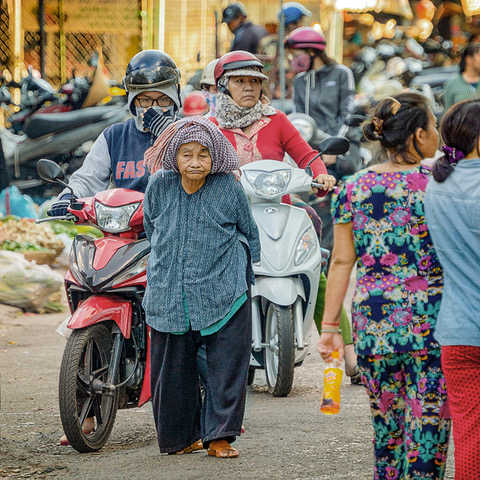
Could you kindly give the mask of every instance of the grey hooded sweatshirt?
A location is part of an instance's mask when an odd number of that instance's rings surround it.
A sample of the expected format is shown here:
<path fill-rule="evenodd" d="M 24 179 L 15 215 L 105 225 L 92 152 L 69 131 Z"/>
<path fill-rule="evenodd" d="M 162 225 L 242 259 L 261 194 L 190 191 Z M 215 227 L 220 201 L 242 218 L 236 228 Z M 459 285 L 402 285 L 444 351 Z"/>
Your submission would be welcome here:
<path fill-rule="evenodd" d="M 348 131 L 344 121 L 352 114 L 354 107 L 355 84 L 353 74 L 349 68 L 340 64 L 327 64 L 316 70 L 312 70 L 298 74 L 294 80 L 294 100 L 296 112 L 310 115 L 316 122 L 319 128 L 331 135 L 343 136 Z"/>

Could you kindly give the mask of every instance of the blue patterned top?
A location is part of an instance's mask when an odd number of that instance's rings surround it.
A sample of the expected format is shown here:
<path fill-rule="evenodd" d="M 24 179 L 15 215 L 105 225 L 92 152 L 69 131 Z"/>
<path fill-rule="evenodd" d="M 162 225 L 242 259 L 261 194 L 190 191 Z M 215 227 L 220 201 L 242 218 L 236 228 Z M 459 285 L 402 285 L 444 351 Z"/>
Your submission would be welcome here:
<path fill-rule="evenodd" d="M 352 306 L 352 317 L 354 340 L 357 353 L 363 355 L 382 355 L 439 347 L 433 337 L 443 289 L 443 273 L 425 222 L 424 205 L 425 190 L 429 180 L 430 169 L 421 166 L 404 171 L 381 173 L 364 170 L 348 178 L 337 189 L 332 201 L 332 208 L 335 224 L 352 222 L 354 242 L 357 254 L 357 280 Z"/>
<path fill-rule="evenodd" d="M 187 194 L 181 184 L 181 175 L 172 171 L 160 171 L 150 177 L 143 204 L 145 232 L 151 244 L 151 251 L 147 268 L 147 286 L 143 303 L 146 313 L 147 324 L 158 331 L 170 333 L 185 331 L 185 315 L 183 293 L 188 300 L 189 319 L 192 330 L 201 331 L 221 320 L 228 314 L 234 303 L 248 289 L 247 280 L 253 281 L 253 275 L 244 244 L 248 247 L 252 262 L 260 261 L 260 244 L 258 231 L 248 199 L 242 187 L 232 174 L 219 173 L 207 176 L 204 185 L 195 193 Z"/>

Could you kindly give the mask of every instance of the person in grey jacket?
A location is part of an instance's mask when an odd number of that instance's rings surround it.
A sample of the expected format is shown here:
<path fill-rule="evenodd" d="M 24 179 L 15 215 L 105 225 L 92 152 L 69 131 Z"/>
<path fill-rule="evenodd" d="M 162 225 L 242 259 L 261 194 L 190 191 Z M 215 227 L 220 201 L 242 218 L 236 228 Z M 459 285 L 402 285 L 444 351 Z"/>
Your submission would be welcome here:
<path fill-rule="evenodd" d="M 165 53 L 158 50 L 145 50 L 134 56 L 129 62 L 123 82 L 128 95 L 128 107 L 134 117 L 106 128 L 94 143 L 81 168 L 71 176 L 69 183 L 77 198 L 87 197 L 108 188 L 111 182 L 118 188 L 125 188 L 145 192 L 149 174 L 144 165 L 144 152 L 152 146 L 157 136 L 169 125 L 174 122 L 176 114 L 181 107 L 180 94 L 180 73 L 174 61 Z M 51 216 L 65 216 L 72 194 L 65 188 L 47 214 Z"/>
<path fill-rule="evenodd" d="M 297 72 L 294 82 L 294 100 L 296 112 L 309 114 L 316 122 L 320 129 L 333 136 L 342 136 L 346 131 L 345 122 L 352 113 L 354 108 L 355 84 L 353 74 L 349 68 L 336 62 L 325 54 L 326 42 L 324 36 L 311 27 L 301 27 L 296 29 L 286 38 L 285 43 L 287 48 L 294 50 L 295 55 L 291 63 L 292 68 Z"/>
<path fill-rule="evenodd" d="M 292 32 L 285 38 L 285 46 L 294 54 L 291 64 L 292 69 L 298 73 L 294 80 L 294 102 L 296 112 L 308 114 L 313 118 L 320 129 L 332 136 L 343 136 L 347 135 L 348 127 L 344 124 L 353 112 L 354 106 L 355 85 L 353 75 L 349 68 L 337 63 L 326 55 L 326 40 L 322 34 L 311 27 L 299 27 Z M 340 180 L 345 171 L 354 170 L 359 159 L 350 154 L 337 163 L 337 155 L 322 155 L 322 159 L 327 168 L 328 173 Z M 316 207 L 324 225 L 323 246 L 331 251 L 333 245 L 333 219 L 330 212 L 330 195 L 320 204 Z"/>
<path fill-rule="evenodd" d="M 258 231 L 245 191 L 230 172 L 239 168 L 239 160 L 234 148 L 213 122 L 202 117 L 187 117 L 168 127 L 145 154 L 146 166 L 152 174 L 147 187 L 143 206 L 145 231 L 152 247 L 147 270 L 147 286 L 143 302 L 147 323 L 151 328 L 151 384 L 153 409 L 160 452 L 172 454 L 189 453 L 204 446 L 209 455 L 221 458 L 239 456 L 238 451 L 230 445 L 241 432 L 245 404 L 247 379 L 251 348 L 250 285 L 254 279 L 251 263 L 260 261 L 260 244 Z M 206 346 L 207 369 L 204 402 L 201 402 L 197 352 L 202 345 Z"/>

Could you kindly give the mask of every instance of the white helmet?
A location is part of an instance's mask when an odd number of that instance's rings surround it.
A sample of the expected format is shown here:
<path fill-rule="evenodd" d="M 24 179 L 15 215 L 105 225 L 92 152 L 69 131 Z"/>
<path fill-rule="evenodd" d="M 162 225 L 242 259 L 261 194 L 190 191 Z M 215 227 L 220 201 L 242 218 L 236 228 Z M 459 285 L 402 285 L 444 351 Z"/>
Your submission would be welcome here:
<path fill-rule="evenodd" d="M 204 85 L 210 86 L 214 86 L 216 85 L 215 81 L 214 74 L 215 67 L 218 62 L 218 59 L 215 59 L 207 64 L 204 69 L 202 73 L 202 76 L 200 82 L 200 86 L 203 88 Z"/>

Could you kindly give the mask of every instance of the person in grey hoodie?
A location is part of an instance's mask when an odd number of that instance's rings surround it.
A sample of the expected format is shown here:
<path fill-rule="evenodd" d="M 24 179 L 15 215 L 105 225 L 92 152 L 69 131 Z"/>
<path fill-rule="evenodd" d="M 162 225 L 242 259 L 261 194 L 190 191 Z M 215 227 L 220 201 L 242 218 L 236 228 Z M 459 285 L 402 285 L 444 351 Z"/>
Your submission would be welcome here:
<path fill-rule="evenodd" d="M 129 62 L 123 82 L 128 95 L 128 105 L 133 117 L 123 122 L 117 123 L 106 128 L 95 141 L 82 166 L 71 177 L 69 183 L 77 198 L 87 197 L 108 188 L 111 181 L 118 188 L 127 188 L 144 193 L 148 180 L 149 174 L 144 165 L 144 152 L 151 147 L 159 134 L 169 125 L 175 121 L 176 114 L 181 107 L 180 94 L 180 72 L 170 56 L 159 50 L 144 50 L 133 57 Z M 47 213 L 51 216 L 65 216 L 72 194 L 65 188 Z"/>
<path fill-rule="evenodd" d="M 117 123 L 106 128 L 94 143 L 83 164 L 71 177 L 69 183 L 77 198 L 87 197 L 108 188 L 111 181 L 118 188 L 127 188 L 144 193 L 150 175 L 144 164 L 144 152 L 153 145 L 158 135 L 175 120 L 176 113 L 181 106 L 180 97 L 180 73 L 174 61 L 165 53 L 158 50 L 145 50 L 135 55 L 129 62 L 123 82 L 128 95 L 128 105 L 133 117 L 123 122 Z M 46 214 L 53 217 L 66 215 L 72 196 L 67 188 L 61 192 L 56 201 Z M 83 424 L 83 431 L 89 435 L 95 428 L 95 417 L 88 415 Z M 69 445 L 67 437 L 63 434 L 59 443 L 64 446 Z"/>
<path fill-rule="evenodd" d="M 286 47 L 294 50 L 295 55 L 291 63 L 292 69 L 297 72 L 294 82 L 294 100 L 296 112 L 305 113 L 313 117 L 319 128 L 331 135 L 344 135 L 346 131 L 345 122 L 352 113 L 354 106 L 355 85 L 353 74 L 349 68 L 336 62 L 326 55 L 325 51 L 326 45 L 325 37 L 311 27 L 301 27 L 294 30 L 285 40 Z"/>
<path fill-rule="evenodd" d="M 291 61 L 291 67 L 297 74 L 294 80 L 294 98 L 295 112 L 304 113 L 312 117 L 320 129 L 332 136 L 346 136 L 348 128 L 345 124 L 352 113 L 354 108 L 355 85 L 353 75 L 349 68 L 337 63 L 326 55 L 326 41 L 323 35 L 311 27 L 299 27 L 292 32 L 285 38 L 285 46 L 294 55 Z M 343 157 L 341 162 L 337 162 L 337 155 L 321 155 L 329 174 L 334 175 L 338 180 L 344 176 L 346 171 L 356 170 L 356 164 L 358 160 L 353 154 Z M 324 224 L 323 237 L 323 246 L 331 251 L 333 244 L 333 221 L 330 211 L 330 196 L 327 196 L 325 201 L 316 208 Z"/>

